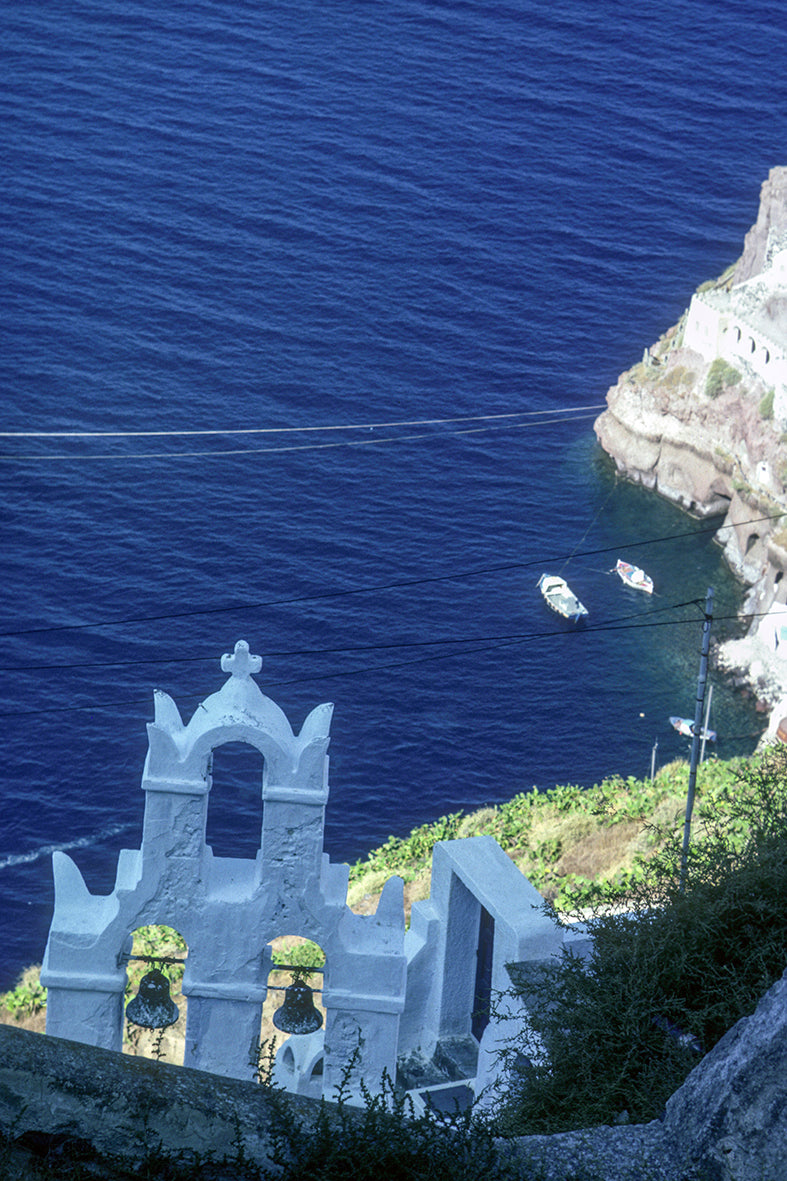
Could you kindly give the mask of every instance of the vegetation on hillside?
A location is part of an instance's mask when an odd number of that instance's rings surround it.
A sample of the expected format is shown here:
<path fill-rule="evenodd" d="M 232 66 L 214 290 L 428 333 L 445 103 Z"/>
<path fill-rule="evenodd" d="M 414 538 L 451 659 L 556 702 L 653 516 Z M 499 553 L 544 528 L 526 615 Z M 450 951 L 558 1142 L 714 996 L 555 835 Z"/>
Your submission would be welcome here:
<path fill-rule="evenodd" d="M 597 890 L 594 909 L 587 925 L 593 937 L 591 957 L 585 961 L 567 952 L 543 973 L 526 1032 L 508 1047 L 509 1084 L 502 1100 L 500 1124 L 510 1134 L 557 1131 L 611 1122 L 645 1122 L 656 1117 L 693 1067 L 739 1019 L 750 1014 L 765 991 L 783 975 L 787 961 L 787 855 L 787 749 L 778 746 L 740 766 L 736 775 L 706 795 L 690 849 L 685 879 L 681 873 L 681 843 L 676 832 L 656 832 L 658 851 L 622 883 Z"/>
<path fill-rule="evenodd" d="M 561 912 L 596 903 L 601 895 L 613 895 L 642 879 L 647 863 L 675 831 L 682 830 L 688 782 L 688 764 L 679 760 L 662 767 L 652 780 L 613 776 L 590 788 L 562 784 L 550 790 L 521 792 L 505 803 L 466 814 L 456 812 L 414 829 L 408 837 L 392 837 L 350 869 L 350 898 L 351 906 L 366 894 L 375 894 L 390 875 L 397 874 L 415 888 L 410 898 L 428 896 L 430 854 L 436 841 L 485 834 L 492 835 L 543 896 Z M 701 829 L 705 819 L 727 809 L 730 792 L 747 760 L 722 760 L 710 759 L 699 769 L 696 820 Z"/>
<path fill-rule="evenodd" d="M 705 392 L 709 398 L 716 398 L 726 389 L 737 385 L 741 380 L 741 373 L 722 358 L 717 357 L 710 365 L 706 379 Z"/>

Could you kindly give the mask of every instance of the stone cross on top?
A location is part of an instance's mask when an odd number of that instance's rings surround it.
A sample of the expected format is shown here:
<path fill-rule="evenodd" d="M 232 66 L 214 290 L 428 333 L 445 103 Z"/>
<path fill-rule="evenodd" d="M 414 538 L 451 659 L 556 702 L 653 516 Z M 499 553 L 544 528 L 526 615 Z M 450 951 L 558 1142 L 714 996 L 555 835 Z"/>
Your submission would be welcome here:
<path fill-rule="evenodd" d="M 258 673 L 262 666 L 262 657 L 258 655 L 250 655 L 249 644 L 245 641 L 241 640 L 236 643 L 233 653 L 226 653 L 221 658 L 221 667 L 222 671 L 231 673 L 232 676 L 241 679 L 246 679 L 252 674 Z"/>

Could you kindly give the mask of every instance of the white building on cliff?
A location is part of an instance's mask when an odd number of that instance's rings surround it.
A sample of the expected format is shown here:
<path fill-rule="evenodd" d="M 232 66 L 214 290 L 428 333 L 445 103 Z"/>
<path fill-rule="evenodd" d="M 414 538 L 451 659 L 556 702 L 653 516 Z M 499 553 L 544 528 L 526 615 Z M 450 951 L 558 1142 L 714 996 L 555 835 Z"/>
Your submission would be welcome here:
<path fill-rule="evenodd" d="M 774 391 L 774 418 L 787 425 L 787 233 L 783 232 L 769 239 L 764 267 L 761 273 L 733 287 L 729 291 L 716 289 L 695 293 L 691 301 L 684 336 L 684 345 L 699 353 L 707 363 L 720 357 L 747 376 L 755 376 Z"/>

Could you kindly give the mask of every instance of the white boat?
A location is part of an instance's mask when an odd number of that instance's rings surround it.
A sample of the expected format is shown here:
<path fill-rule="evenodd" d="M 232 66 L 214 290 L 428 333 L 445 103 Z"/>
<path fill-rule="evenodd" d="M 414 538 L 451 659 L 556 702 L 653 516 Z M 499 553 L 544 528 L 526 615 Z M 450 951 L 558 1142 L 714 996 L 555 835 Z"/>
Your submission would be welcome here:
<path fill-rule="evenodd" d="M 679 733 L 685 737 L 693 738 L 695 726 L 694 720 L 677 716 L 671 716 L 669 720 L 674 729 Z M 701 731 L 700 737 L 707 741 L 715 741 L 717 737 L 716 731 L 703 727 Z"/>
<path fill-rule="evenodd" d="M 639 589 L 649 594 L 653 594 L 653 580 L 639 567 L 627 562 L 622 559 L 617 559 L 615 570 L 625 584 L 634 588 Z"/>
<path fill-rule="evenodd" d="M 588 613 L 587 609 L 570 589 L 563 577 L 543 573 L 538 582 L 538 586 L 547 605 L 555 612 L 565 619 L 577 622 Z"/>

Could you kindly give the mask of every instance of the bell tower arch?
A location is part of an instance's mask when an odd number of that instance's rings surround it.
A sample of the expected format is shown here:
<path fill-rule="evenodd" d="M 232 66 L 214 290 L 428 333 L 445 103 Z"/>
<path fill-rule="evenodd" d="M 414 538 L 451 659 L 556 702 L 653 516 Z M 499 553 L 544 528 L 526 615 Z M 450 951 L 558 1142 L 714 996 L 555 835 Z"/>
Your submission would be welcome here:
<path fill-rule="evenodd" d="M 54 853 L 55 907 L 41 977 L 48 990 L 47 1033 L 114 1049 L 121 1048 L 127 933 L 147 923 L 176 927 L 190 946 L 182 985 L 188 1004 L 184 1065 L 233 1077 L 250 1078 L 249 1047 L 258 1037 L 271 960 L 269 941 L 285 929 L 319 943 L 326 955 L 323 999 L 326 1010 L 324 1094 L 331 1094 L 351 1054 L 359 1047 L 358 1078 L 376 1087 L 383 1069 L 395 1075 L 399 1018 L 405 993 L 403 882 L 390 878 L 374 916 L 356 916 L 346 904 L 349 867 L 332 864 L 323 850 L 325 813 L 328 796 L 328 750 L 332 704 L 322 704 L 313 709 L 296 736 L 281 708 L 262 693 L 254 679 L 263 662 L 240 640 L 232 653 L 222 656 L 221 669 L 229 675 L 223 686 L 200 704 L 186 725 L 170 695 L 156 690 L 142 780 L 145 802 L 141 848 L 120 851 L 114 891 L 108 896 L 91 896 L 75 863 L 64 853 Z M 228 743 L 247 743 L 262 755 L 262 822 L 259 847 L 252 858 L 216 856 L 205 838 L 213 752 Z"/>

